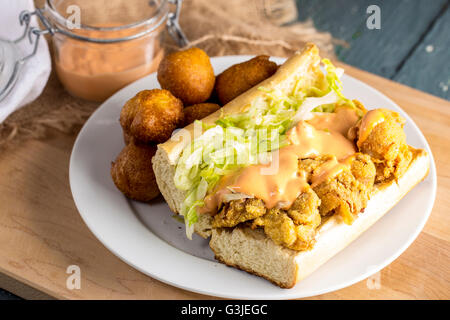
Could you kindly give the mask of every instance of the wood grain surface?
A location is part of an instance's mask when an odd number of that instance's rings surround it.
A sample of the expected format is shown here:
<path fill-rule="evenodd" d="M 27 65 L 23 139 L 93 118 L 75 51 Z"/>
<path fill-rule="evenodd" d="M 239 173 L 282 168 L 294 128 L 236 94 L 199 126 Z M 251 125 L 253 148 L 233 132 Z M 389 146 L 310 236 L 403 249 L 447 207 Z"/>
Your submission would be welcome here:
<path fill-rule="evenodd" d="M 173 287 L 153 279 L 135 270 L 110 253 L 93 235 L 84 224 L 76 209 L 70 192 L 68 174 L 70 154 L 76 135 L 67 136 L 54 131 L 46 141 L 30 141 L 17 148 L 0 153 L 0 272 L 9 278 L 60 299 L 185 299 L 210 298 Z M 450 189 L 450 103 L 446 101 L 351 67 L 344 66 L 349 74 L 373 86 L 394 100 L 413 118 L 424 133 L 431 146 L 436 162 L 438 177 L 437 199 L 430 218 L 417 240 L 395 261 L 380 272 L 379 277 L 381 285 L 379 289 L 371 289 L 366 280 L 344 289 L 312 298 L 319 299 L 450 299 L 450 199 L 449 195 Z M 66 289 L 67 267 L 74 264 L 81 267 L 81 289 L 70 290 Z M 14 287 L 8 286 L 15 294 Z"/>

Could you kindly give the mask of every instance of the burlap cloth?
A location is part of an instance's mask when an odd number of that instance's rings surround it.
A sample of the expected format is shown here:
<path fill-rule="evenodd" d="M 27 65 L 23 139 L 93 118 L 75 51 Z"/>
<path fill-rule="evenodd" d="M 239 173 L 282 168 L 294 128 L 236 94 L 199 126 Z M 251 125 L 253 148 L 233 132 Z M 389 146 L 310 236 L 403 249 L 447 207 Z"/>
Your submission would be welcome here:
<path fill-rule="evenodd" d="M 211 56 L 239 54 L 264 54 L 285 57 L 302 48 L 306 42 L 313 42 L 317 44 L 324 55 L 333 56 L 333 40 L 329 33 L 318 32 L 310 21 L 300 23 L 296 22 L 297 12 L 294 0 L 184 0 L 180 23 L 183 30 L 190 41 L 189 46 L 194 46 L 202 48 Z M 70 96 L 63 88 L 53 71 L 42 94 L 38 99 L 10 115 L 0 126 L 0 148 L 11 147 L 30 138 L 38 139 L 46 137 L 49 127 L 70 134 L 79 129 L 99 104 Z M 180 49 L 174 45 L 169 36 L 165 36 L 166 41 L 165 45 L 168 51 Z M 43 0 L 36 0 L 36 7 L 42 7 Z"/>

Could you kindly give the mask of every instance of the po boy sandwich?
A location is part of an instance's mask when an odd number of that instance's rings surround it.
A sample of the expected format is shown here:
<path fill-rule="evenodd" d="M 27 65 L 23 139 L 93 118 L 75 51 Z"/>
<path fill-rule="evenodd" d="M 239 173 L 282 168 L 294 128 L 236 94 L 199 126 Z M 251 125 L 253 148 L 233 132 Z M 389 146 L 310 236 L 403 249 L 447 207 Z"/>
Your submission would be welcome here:
<path fill-rule="evenodd" d="M 429 158 L 426 152 L 407 145 L 403 126 L 405 121 L 396 113 L 386 109 L 366 110 L 362 104 L 343 95 L 340 80 L 343 70 L 334 67 L 328 59 L 321 60 L 316 45 L 310 44 L 279 67 L 274 75 L 237 97 L 215 113 L 180 130 L 168 141 L 160 145 L 152 161 L 158 186 L 172 211 L 184 217 L 187 236 L 191 237 L 194 232 L 205 238 L 210 238 L 210 246 L 219 261 L 265 278 L 283 288 L 290 288 L 311 273 L 355 239 L 379 219 L 418 183 L 426 177 L 429 167 Z"/>

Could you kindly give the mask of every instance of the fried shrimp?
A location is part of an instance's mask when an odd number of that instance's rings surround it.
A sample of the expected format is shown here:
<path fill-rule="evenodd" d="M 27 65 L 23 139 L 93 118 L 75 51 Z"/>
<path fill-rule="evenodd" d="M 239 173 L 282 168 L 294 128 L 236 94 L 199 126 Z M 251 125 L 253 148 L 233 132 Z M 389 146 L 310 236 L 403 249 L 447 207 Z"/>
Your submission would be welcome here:
<path fill-rule="evenodd" d="M 375 182 L 384 182 L 399 178 L 407 169 L 412 159 L 412 153 L 406 142 L 406 136 L 403 128 L 405 121 L 398 113 L 383 109 L 377 109 L 376 112 L 382 112 L 383 116 L 383 120 L 373 127 L 365 140 L 360 144 L 359 149 L 362 153 L 370 155 L 376 167 L 376 178 Z M 367 113 L 365 117 L 369 115 Z"/>
<path fill-rule="evenodd" d="M 157 77 L 162 88 L 170 91 L 173 95 L 182 100 L 185 105 L 191 105 L 204 102 L 209 98 L 214 87 L 215 79 L 214 71 L 208 56 L 204 51 L 198 48 L 193 48 L 186 50 L 172 53 L 166 56 L 161 62 L 158 68 Z"/>
<path fill-rule="evenodd" d="M 220 109 L 220 106 L 216 104 L 212 103 L 201 103 L 184 108 L 184 125 L 186 126 L 195 121 L 195 120 L 199 120 L 202 119 L 207 116 Z"/>
<path fill-rule="evenodd" d="M 255 57 L 248 61 L 238 64 L 232 66 L 217 76 L 215 90 L 218 98 L 222 105 L 224 105 L 246 91 L 272 75 L 277 71 L 277 64 L 273 62 L 269 61 L 269 56 L 263 55 Z"/>
<path fill-rule="evenodd" d="M 113 163 L 112 161 L 110 173 L 116 186 L 123 194 L 129 198 L 140 201 L 147 202 L 158 196 L 159 192 L 152 166 L 151 160 L 157 149 L 155 145 L 144 144 L 132 141 L 124 147 Z"/>
<path fill-rule="evenodd" d="M 316 228 L 320 225 L 321 219 L 318 208 L 320 204 L 320 200 L 311 188 L 307 188 L 304 192 L 300 194 L 288 210 L 284 210 L 277 208 L 267 209 L 263 201 L 257 198 L 234 200 L 226 203 L 220 213 L 214 216 L 212 225 L 214 228 L 225 227 L 234 227 L 241 223 L 249 223 L 252 228 L 262 227 L 267 235 L 276 243 L 295 250 L 305 250 L 311 247 L 314 242 L 315 232 Z"/>
<path fill-rule="evenodd" d="M 321 222 L 321 217 L 318 208 L 320 204 L 320 199 L 311 188 L 307 188 L 294 202 L 288 210 L 283 210 L 276 208 L 269 209 L 267 214 L 254 220 L 252 224 L 252 228 L 259 227 L 263 227 L 265 232 L 274 242 L 278 244 L 294 250 L 306 250 L 312 247 L 314 243 L 316 230 Z"/>
<path fill-rule="evenodd" d="M 156 142 L 161 143 L 169 139 L 174 129 L 183 123 L 183 105 L 181 101 L 173 96 L 168 90 L 154 89 L 152 90 L 144 90 L 138 93 L 126 103 L 122 109 L 120 116 L 120 123 L 123 129 L 126 141 L 130 141 L 130 136 L 142 142 Z"/>
<path fill-rule="evenodd" d="M 242 199 L 231 201 L 225 205 L 224 209 L 218 214 L 214 218 L 212 225 L 214 227 L 233 227 L 240 223 L 250 220 L 254 219 L 265 214 L 266 213 L 266 209 L 263 201 L 259 199 Z"/>
<path fill-rule="evenodd" d="M 351 160 L 348 170 L 343 170 L 335 176 L 332 176 L 312 188 L 320 199 L 319 211 L 322 216 L 326 216 L 335 213 L 341 215 L 345 223 L 351 224 L 358 213 L 362 211 L 366 206 L 372 189 L 376 173 L 375 166 L 368 155 L 360 154 L 356 154 Z M 314 173 L 325 163 L 333 158 L 332 156 L 320 156 L 316 158 L 300 160 L 299 167 L 306 175 L 308 182 L 310 182 Z"/>

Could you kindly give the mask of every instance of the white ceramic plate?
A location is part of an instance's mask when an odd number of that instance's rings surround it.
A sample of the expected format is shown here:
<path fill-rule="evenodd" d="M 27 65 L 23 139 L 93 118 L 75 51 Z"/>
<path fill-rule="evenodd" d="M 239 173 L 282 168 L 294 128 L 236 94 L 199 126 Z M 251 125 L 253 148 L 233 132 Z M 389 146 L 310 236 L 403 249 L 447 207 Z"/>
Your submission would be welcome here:
<path fill-rule="evenodd" d="M 172 218 L 172 213 L 161 197 L 149 205 L 128 200 L 115 188 L 110 176 L 110 164 L 124 146 L 121 128 L 118 121 L 122 105 L 140 90 L 160 87 L 154 73 L 125 87 L 102 104 L 86 123 L 79 134 L 73 149 L 70 162 L 70 185 L 77 208 L 88 227 L 105 246 L 122 260 L 147 275 L 177 287 L 204 294 L 221 297 L 243 299 L 281 299 L 305 297 L 321 294 L 342 288 L 358 282 L 379 271 L 399 256 L 413 241 L 421 231 L 432 209 L 436 191 L 436 173 L 433 159 L 428 177 L 409 193 L 385 216 L 355 241 L 308 277 L 291 289 L 282 289 L 261 278 L 216 262 L 206 240 L 196 236 L 191 242 L 185 238 L 184 225 Z M 425 149 L 431 154 L 430 149 L 423 135 L 413 121 L 394 102 L 367 85 L 349 76 L 344 75 L 343 82 L 346 96 L 360 100 L 368 109 L 381 107 L 395 110 L 407 119 L 406 130 L 408 142 L 412 146 Z M 232 64 L 247 60 L 251 56 L 227 56 L 211 59 L 216 75 Z M 275 62 L 282 63 L 285 59 L 273 58 Z"/>

